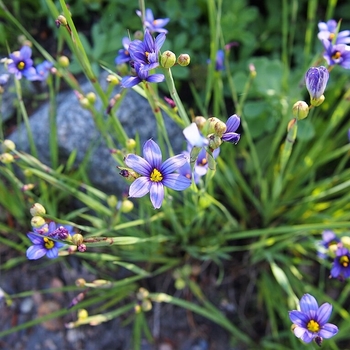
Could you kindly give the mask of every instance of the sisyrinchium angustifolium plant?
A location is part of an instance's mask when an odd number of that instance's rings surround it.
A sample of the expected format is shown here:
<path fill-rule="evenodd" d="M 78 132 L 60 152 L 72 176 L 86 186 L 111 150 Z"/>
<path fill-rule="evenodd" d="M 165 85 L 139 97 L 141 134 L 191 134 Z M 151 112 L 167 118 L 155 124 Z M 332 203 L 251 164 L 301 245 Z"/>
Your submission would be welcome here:
<path fill-rule="evenodd" d="M 70 255 L 82 261 L 97 278 L 91 280 L 77 279 L 66 300 L 66 313 L 72 316 L 67 329 L 86 324 L 96 325 L 124 315 L 133 323 L 133 348 L 139 349 L 143 337 L 153 341 L 145 316 L 155 304 L 168 303 L 199 315 L 223 328 L 229 336 L 231 345 L 243 349 L 299 349 L 309 343 L 315 346 L 325 344 L 334 350 L 344 348 L 349 330 L 348 298 L 350 269 L 349 222 L 350 153 L 349 132 L 349 105 L 350 33 L 342 22 L 331 19 L 324 21 L 315 14 L 317 1 L 309 1 L 307 15 L 302 10 L 303 1 L 285 2 L 271 1 L 265 10 L 270 15 L 263 33 L 257 8 L 245 6 L 247 2 L 198 1 L 197 9 L 180 17 L 180 2 L 170 0 L 164 9 L 173 16 L 159 18 L 143 1 L 135 5 L 130 28 L 125 28 L 126 35 L 109 44 L 108 31 L 102 20 L 91 29 L 91 41 L 81 35 L 74 17 L 79 5 L 68 8 L 64 1 L 45 0 L 58 49 L 47 51 L 0 0 L 1 16 L 26 37 L 19 48 L 9 41 L 9 53 L 2 61 L 7 72 L 0 77 L 1 93 L 7 90 L 10 76 L 14 81 L 18 110 L 26 128 L 31 152 L 25 153 L 7 138 L 6 123 L 1 129 L 0 180 L 1 242 L 17 252 L 17 258 L 6 260 L 1 269 L 9 276 L 16 264 L 31 264 L 40 259 L 65 262 L 69 269 Z M 41 163 L 22 94 L 23 82 L 28 80 L 41 83 L 48 92 L 53 112 L 57 106 L 56 97 L 64 80 L 82 107 L 89 111 L 120 172 L 120 178 L 125 184 L 125 193 L 110 195 L 92 186 L 86 172 L 89 153 L 77 169 L 74 151 L 64 163 L 60 158 L 55 112 L 49 115 L 50 164 Z M 128 135 L 115 113 L 130 88 L 149 101 L 157 126 L 151 139 L 140 142 L 138 135 Z M 165 113 L 179 126 L 183 149 L 175 153 L 164 119 Z M 203 19 L 207 20 L 205 41 L 198 33 L 203 52 L 195 56 L 199 44 L 189 39 L 188 21 L 192 18 L 194 33 Z M 82 72 L 92 85 L 92 91 L 84 94 L 73 72 Z M 0 331 L 2 336 L 35 324 L 31 322 Z M 115 48 L 113 63 L 103 58 L 105 49 Z M 7 304 L 19 297 L 4 290 L 2 294 Z M 166 289 L 153 281 L 171 278 L 171 287 Z M 98 78 L 103 69 L 108 72 L 106 88 Z M 225 282 L 235 291 L 235 301 L 225 290 Z M 326 18 L 331 18 L 336 8 L 329 3 Z M 273 5 L 278 6 L 281 19 L 277 24 Z M 224 301 L 232 303 L 234 312 L 223 307 Z M 295 22 L 300 22 L 304 35 L 295 30 Z M 203 282 L 208 274 L 213 282 L 209 287 Z M 73 60 L 60 54 L 64 46 Z M 174 28 L 188 28 L 187 32 L 174 32 Z M 237 25 L 229 26 L 231 17 L 237 21 Z M 188 43 L 189 50 L 176 51 Z M 181 85 L 177 84 L 176 76 L 182 77 Z M 191 0 L 186 6 L 196 8 Z"/>

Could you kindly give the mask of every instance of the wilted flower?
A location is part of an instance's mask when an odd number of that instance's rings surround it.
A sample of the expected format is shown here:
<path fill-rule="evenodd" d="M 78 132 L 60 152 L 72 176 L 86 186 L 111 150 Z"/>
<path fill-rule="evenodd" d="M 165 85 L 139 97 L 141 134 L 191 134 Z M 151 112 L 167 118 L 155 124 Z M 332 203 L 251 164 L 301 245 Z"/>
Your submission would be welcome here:
<path fill-rule="evenodd" d="M 240 117 L 235 114 L 231 116 L 230 116 L 226 123 L 226 132 L 223 133 L 222 138 L 221 136 L 222 141 L 229 142 L 235 144 L 239 143 L 240 138 L 240 134 L 236 133 L 236 131 L 238 128 L 240 124 Z"/>
<path fill-rule="evenodd" d="M 319 307 L 315 298 L 309 294 L 305 294 L 300 300 L 300 307 L 301 311 L 294 310 L 289 312 L 290 319 L 293 323 L 293 331 L 296 337 L 299 338 L 306 343 L 310 343 L 313 339 L 321 344 L 323 338 L 328 339 L 338 333 L 338 327 L 331 323 L 327 323 L 332 311 L 332 305 L 328 303 L 324 303 Z"/>
<path fill-rule="evenodd" d="M 319 67 L 313 67 L 309 68 L 305 75 L 305 79 L 306 87 L 310 95 L 311 104 L 318 105 L 318 101 L 322 98 L 324 92 L 329 78 L 329 73 L 326 67 L 321 66 Z"/>
<path fill-rule="evenodd" d="M 33 62 L 31 58 L 32 51 L 29 46 L 23 46 L 20 51 L 16 51 L 10 54 L 10 59 L 7 68 L 10 74 L 14 74 L 17 79 L 21 79 L 23 74 L 25 77 L 34 75 L 36 72 L 33 66 Z"/>
<path fill-rule="evenodd" d="M 343 247 L 339 247 L 335 252 L 336 256 L 333 263 L 333 266 L 330 272 L 331 276 L 331 277 L 335 278 L 344 279 L 350 277 L 350 254 L 349 250 Z"/>
<path fill-rule="evenodd" d="M 37 229 L 33 229 L 34 232 L 29 232 L 27 235 L 33 244 L 32 246 L 28 248 L 26 254 L 28 259 L 33 260 L 39 259 L 45 255 L 49 258 L 57 258 L 59 249 L 65 244 L 62 242 L 57 241 L 54 239 L 59 239 L 58 233 L 56 229 L 56 223 L 52 222 L 47 225 L 46 223 L 43 227 Z"/>
<path fill-rule="evenodd" d="M 327 62 L 329 66 L 338 65 L 339 65 L 346 69 L 350 69 L 350 46 L 343 44 L 339 44 L 333 45 L 330 41 L 326 40 L 323 40 L 322 42 L 325 49 L 324 56 L 323 56 Z"/>
<path fill-rule="evenodd" d="M 159 19 L 154 19 L 154 17 L 153 13 L 151 9 L 146 9 L 145 12 L 144 24 L 147 29 L 152 33 L 156 32 L 161 33 L 165 33 L 165 35 L 168 31 L 164 28 L 163 27 L 169 22 L 169 18 Z M 136 12 L 139 17 L 143 17 L 141 11 L 137 10 Z"/>
<path fill-rule="evenodd" d="M 131 59 L 130 54 L 128 50 L 129 50 L 130 39 L 128 37 L 124 37 L 122 40 L 122 43 L 124 48 L 119 50 L 118 53 L 117 57 L 115 59 L 115 64 L 118 65 L 125 63 L 128 63 Z"/>
<path fill-rule="evenodd" d="M 162 153 L 158 145 L 153 140 L 149 140 L 144 144 L 143 151 L 143 158 L 134 154 L 128 154 L 125 159 L 125 164 L 132 169 L 141 175 L 141 176 L 132 183 L 129 190 L 129 197 L 142 197 L 149 192 L 151 201 L 155 209 L 157 209 L 161 207 L 164 197 L 164 186 L 165 186 L 178 191 L 183 190 L 189 187 L 192 182 L 182 174 L 173 173 L 187 162 L 186 157 L 182 154 L 174 156 L 162 162 Z"/>
<path fill-rule="evenodd" d="M 146 81 L 152 83 L 157 83 L 162 82 L 165 78 L 163 74 L 149 74 L 148 70 L 145 70 L 143 65 L 141 63 L 135 62 L 134 67 L 135 71 L 137 75 L 135 76 L 129 76 L 123 77 L 122 81 L 121 82 L 121 86 L 125 88 L 130 88 L 138 84 L 142 81 Z"/>
<path fill-rule="evenodd" d="M 129 52 L 132 60 L 136 63 L 142 64 L 142 70 L 150 70 L 156 68 L 159 64 L 159 52 L 164 42 L 166 37 L 164 33 L 159 34 L 155 40 L 147 29 L 146 29 L 143 41 L 137 40 L 133 40 L 129 45 Z"/>
<path fill-rule="evenodd" d="M 318 25 L 319 31 L 318 35 L 318 39 L 322 41 L 327 40 L 332 43 L 336 35 L 336 39 L 335 44 L 349 44 L 350 42 L 350 32 L 349 30 L 341 31 L 338 33 L 337 32 L 338 23 L 333 19 L 332 19 L 325 22 L 319 22 Z"/>

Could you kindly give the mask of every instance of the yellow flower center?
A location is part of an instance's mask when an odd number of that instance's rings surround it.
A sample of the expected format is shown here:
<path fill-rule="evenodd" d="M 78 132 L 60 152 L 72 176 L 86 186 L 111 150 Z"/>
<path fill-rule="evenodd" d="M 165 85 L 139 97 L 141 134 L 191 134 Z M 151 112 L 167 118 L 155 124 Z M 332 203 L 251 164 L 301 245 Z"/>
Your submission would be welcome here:
<path fill-rule="evenodd" d="M 319 331 L 320 330 L 320 326 L 316 321 L 312 320 L 310 320 L 307 325 L 307 329 L 312 332 L 316 332 L 315 333 Z"/>
<path fill-rule="evenodd" d="M 17 64 L 17 68 L 20 70 L 23 70 L 25 66 L 25 63 L 22 61 Z"/>
<path fill-rule="evenodd" d="M 339 59 L 341 57 L 341 53 L 339 51 L 335 52 L 332 56 L 332 59 Z"/>
<path fill-rule="evenodd" d="M 334 39 L 335 35 L 334 33 L 330 33 L 329 38 L 330 42 L 331 41 Z"/>
<path fill-rule="evenodd" d="M 54 241 L 53 241 L 46 237 L 43 238 L 43 239 L 45 243 L 44 244 L 45 248 L 48 249 L 52 249 L 54 246 Z"/>
<path fill-rule="evenodd" d="M 339 260 L 340 264 L 344 267 L 348 267 L 349 265 L 349 257 L 345 255 L 346 256 L 341 256 Z"/>
<path fill-rule="evenodd" d="M 159 170 L 155 169 L 154 168 L 150 176 L 151 181 L 156 182 L 161 182 L 163 180 L 163 176 Z"/>
<path fill-rule="evenodd" d="M 206 158 L 203 158 L 200 163 L 201 166 L 205 166 L 207 163 L 208 162 Z"/>

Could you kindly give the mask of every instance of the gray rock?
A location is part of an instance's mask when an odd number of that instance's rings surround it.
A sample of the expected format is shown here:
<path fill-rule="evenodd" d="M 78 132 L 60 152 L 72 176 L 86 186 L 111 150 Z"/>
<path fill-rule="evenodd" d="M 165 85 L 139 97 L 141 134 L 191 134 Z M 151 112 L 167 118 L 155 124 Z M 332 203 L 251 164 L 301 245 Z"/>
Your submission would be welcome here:
<path fill-rule="evenodd" d="M 118 194 L 127 189 L 127 185 L 118 172 L 117 165 L 101 135 L 95 126 L 90 112 L 81 107 L 75 94 L 71 91 L 60 93 L 57 97 L 57 127 L 60 164 L 64 164 L 73 151 L 77 151 L 75 166 L 79 166 L 86 156 L 88 157 L 87 166 L 87 173 L 91 184 L 109 194 Z M 155 118 L 149 105 L 148 101 L 130 89 L 123 100 L 116 114 L 129 137 L 134 138 L 137 132 L 142 145 L 149 138 L 157 139 L 157 128 Z M 35 112 L 30 118 L 30 126 L 39 154 L 39 159 L 44 163 L 50 166 L 49 133 L 49 103 L 46 103 Z M 175 152 L 179 153 L 183 149 L 184 139 L 181 129 L 165 114 L 164 118 L 169 137 Z M 29 152 L 29 143 L 24 123 L 8 137 L 15 142 L 18 150 Z M 88 82 L 81 85 L 84 94 L 93 90 L 92 85 Z M 97 99 L 95 106 L 96 110 L 101 110 L 102 103 Z M 164 157 L 169 155 L 165 153 Z"/>

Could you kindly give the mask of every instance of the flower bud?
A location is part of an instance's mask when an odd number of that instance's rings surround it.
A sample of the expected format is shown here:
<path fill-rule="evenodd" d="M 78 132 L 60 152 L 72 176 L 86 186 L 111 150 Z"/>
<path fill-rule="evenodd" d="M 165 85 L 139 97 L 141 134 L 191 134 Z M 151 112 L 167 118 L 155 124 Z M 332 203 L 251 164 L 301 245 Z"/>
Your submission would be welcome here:
<path fill-rule="evenodd" d="M 114 195 L 110 195 L 109 197 L 108 195 L 107 202 L 108 206 L 111 208 L 115 208 L 117 204 L 118 201 L 116 196 Z"/>
<path fill-rule="evenodd" d="M 119 84 L 119 80 L 115 75 L 109 74 L 106 79 L 107 82 L 113 85 L 117 85 Z"/>
<path fill-rule="evenodd" d="M 177 59 L 177 63 L 181 66 L 188 66 L 190 63 L 190 56 L 187 54 L 182 54 L 180 55 L 179 55 Z"/>
<path fill-rule="evenodd" d="M 88 311 L 85 309 L 80 309 L 79 311 L 78 309 L 77 315 L 77 319 L 80 321 L 82 321 L 88 318 Z"/>
<path fill-rule="evenodd" d="M 318 98 L 316 99 L 310 99 L 310 104 L 315 107 L 319 106 L 324 102 L 325 98 L 325 96 L 323 95 Z"/>
<path fill-rule="evenodd" d="M 196 124 L 199 130 L 202 131 L 207 121 L 207 119 L 202 116 L 196 116 L 194 119 L 194 121 Z"/>
<path fill-rule="evenodd" d="M 84 97 L 79 100 L 80 104 L 83 108 L 88 109 L 91 107 L 90 100 L 89 102 L 88 98 Z"/>
<path fill-rule="evenodd" d="M 120 167 L 117 168 L 121 170 L 119 173 L 122 177 L 126 178 L 129 181 L 133 181 L 139 177 L 140 175 L 135 172 L 134 170 L 126 168 Z"/>
<path fill-rule="evenodd" d="M 165 68 L 169 68 L 173 67 L 176 62 L 176 56 L 172 51 L 166 50 L 168 51 L 163 52 L 161 56 L 160 61 L 161 66 Z"/>
<path fill-rule="evenodd" d="M 148 299 L 146 299 L 142 301 L 141 306 L 142 310 L 145 312 L 150 311 L 152 308 L 152 304 L 150 300 Z"/>
<path fill-rule="evenodd" d="M 139 30 L 134 33 L 134 38 L 137 40 L 143 40 L 144 36 L 144 33 L 141 31 Z"/>
<path fill-rule="evenodd" d="M 310 95 L 310 100 L 312 105 L 317 106 L 322 103 L 324 99 L 320 102 L 320 99 L 324 93 L 329 77 L 329 73 L 326 67 L 322 66 L 318 67 L 312 67 L 307 71 L 305 75 L 305 79 L 306 87 Z"/>
<path fill-rule="evenodd" d="M 79 247 L 81 245 L 82 245 L 84 239 L 82 235 L 80 234 L 74 234 L 72 237 L 72 243 Z"/>
<path fill-rule="evenodd" d="M 253 78 L 255 78 L 257 74 L 254 64 L 250 63 L 252 64 L 249 64 L 250 77 L 251 76 Z"/>
<path fill-rule="evenodd" d="M 0 161 L 4 164 L 9 164 L 13 162 L 14 162 L 14 156 L 12 154 L 8 153 L 2 153 L 4 154 L 0 154 Z"/>
<path fill-rule="evenodd" d="M 30 213 L 33 217 L 37 216 L 41 216 L 47 213 L 44 207 L 39 203 L 35 203 L 35 205 L 34 203 L 30 209 Z"/>
<path fill-rule="evenodd" d="M 215 117 L 213 117 L 208 119 L 209 126 L 208 129 L 208 133 L 213 133 L 220 137 L 225 133 L 227 128 L 226 124 L 217 118 Z"/>
<path fill-rule="evenodd" d="M 309 111 L 309 107 L 307 103 L 303 101 L 297 101 L 293 106 L 292 110 L 293 116 L 297 118 L 299 120 L 305 119 L 308 115 Z"/>
<path fill-rule="evenodd" d="M 79 252 L 84 252 L 88 249 L 87 248 L 85 244 L 81 244 L 77 246 Z"/>
<path fill-rule="evenodd" d="M 135 148 L 137 144 L 135 140 L 130 138 L 130 140 L 129 138 L 126 142 L 126 148 L 128 152 L 132 152 Z"/>
<path fill-rule="evenodd" d="M 126 199 L 122 201 L 121 208 L 121 212 L 124 213 L 128 213 L 132 211 L 134 207 L 134 206 L 133 202 L 127 199 Z"/>
<path fill-rule="evenodd" d="M 36 185 L 30 183 L 28 184 L 24 184 L 21 189 L 23 191 L 25 191 L 32 190 L 35 186 Z"/>
<path fill-rule="evenodd" d="M 65 68 L 67 68 L 69 66 L 70 62 L 68 57 L 66 56 L 60 56 L 58 59 L 58 63 L 60 67 Z"/>
<path fill-rule="evenodd" d="M 24 176 L 28 177 L 33 175 L 32 170 L 30 169 L 24 169 L 23 172 Z"/>
<path fill-rule="evenodd" d="M 93 105 L 96 101 L 96 94 L 94 92 L 90 92 L 88 93 L 87 93 L 86 97 L 90 103 L 91 104 Z"/>
<path fill-rule="evenodd" d="M 136 295 L 138 300 L 140 300 L 140 301 L 148 297 L 149 295 L 149 291 L 146 289 L 142 287 L 140 287 Z"/>
<path fill-rule="evenodd" d="M 221 137 L 217 135 L 213 134 L 209 134 L 211 135 L 208 135 L 209 143 L 209 147 L 211 150 L 215 150 L 215 149 L 219 148 L 222 143 Z"/>
<path fill-rule="evenodd" d="M 57 19 L 57 21 L 60 25 L 67 26 L 68 23 L 66 18 L 62 15 L 59 15 Z"/>
<path fill-rule="evenodd" d="M 10 152 L 14 150 L 15 150 L 16 146 L 14 142 L 12 140 L 6 139 L 5 141 L 4 139 L 3 145 L 2 147 L 4 152 Z"/>
<path fill-rule="evenodd" d="M 78 287 L 84 287 L 86 283 L 85 279 L 81 278 L 80 278 L 75 281 L 75 285 Z"/>
<path fill-rule="evenodd" d="M 31 224 L 33 228 L 38 228 L 42 227 L 45 223 L 45 219 L 41 216 L 33 216 L 31 220 Z"/>

